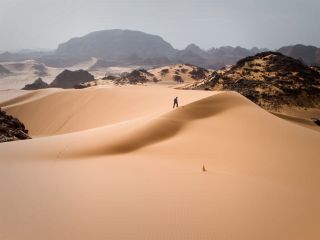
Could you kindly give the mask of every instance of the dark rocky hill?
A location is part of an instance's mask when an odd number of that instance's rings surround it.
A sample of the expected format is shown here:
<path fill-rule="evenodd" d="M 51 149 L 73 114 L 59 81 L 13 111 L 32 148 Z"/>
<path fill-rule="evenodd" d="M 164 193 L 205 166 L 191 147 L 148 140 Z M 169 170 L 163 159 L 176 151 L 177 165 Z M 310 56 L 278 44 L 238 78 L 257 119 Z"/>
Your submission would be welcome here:
<path fill-rule="evenodd" d="M 64 88 L 73 88 L 78 85 L 87 82 L 94 81 L 94 76 L 89 73 L 89 72 L 82 70 L 72 71 L 68 70 L 64 70 L 63 72 L 59 74 L 49 86 L 49 87 Z"/>
<path fill-rule="evenodd" d="M 320 76 L 319 72 L 307 66 L 300 61 L 276 52 L 263 52 L 251 57 L 244 58 L 236 63 L 232 68 L 212 73 L 211 79 L 193 85 L 189 88 L 195 89 L 218 90 L 230 90 L 238 92 L 250 99 L 254 102 L 267 109 L 273 110 L 284 106 L 311 107 L 320 107 Z"/>
<path fill-rule="evenodd" d="M 33 83 L 25 85 L 25 87 L 21 89 L 24 90 L 31 90 L 44 89 L 50 87 L 48 86 L 50 85 L 45 82 L 40 78 L 36 79 Z"/>

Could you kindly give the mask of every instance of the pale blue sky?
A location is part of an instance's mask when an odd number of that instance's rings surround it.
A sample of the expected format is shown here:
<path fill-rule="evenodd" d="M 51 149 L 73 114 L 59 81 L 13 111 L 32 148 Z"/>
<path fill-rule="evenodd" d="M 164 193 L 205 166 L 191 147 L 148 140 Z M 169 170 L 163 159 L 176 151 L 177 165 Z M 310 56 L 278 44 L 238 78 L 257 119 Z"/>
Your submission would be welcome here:
<path fill-rule="evenodd" d="M 273 49 L 286 45 L 300 43 L 320 46 L 320 0 L 169 0 L 63 0 L 0 0 L 0 50 L 12 50 L 26 48 L 56 48 L 58 44 L 67 40 L 72 37 L 81 36 L 93 31 L 108 29 L 126 29 L 139 30 L 161 36 L 176 48 L 181 49 L 190 43 L 194 43 L 205 49 L 227 45 L 249 47 L 267 47 Z"/>

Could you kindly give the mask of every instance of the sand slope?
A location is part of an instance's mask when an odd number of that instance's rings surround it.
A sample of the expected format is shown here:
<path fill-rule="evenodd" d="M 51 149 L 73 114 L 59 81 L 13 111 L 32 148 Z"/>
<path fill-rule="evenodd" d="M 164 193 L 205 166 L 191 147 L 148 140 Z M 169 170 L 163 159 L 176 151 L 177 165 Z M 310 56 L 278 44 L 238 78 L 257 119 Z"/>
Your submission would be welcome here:
<path fill-rule="evenodd" d="M 97 127 L 141 117 L 157 115 L 172 110 L 172 100 L 178 93 L 181 99 L 180 104 L 186 104 L 214 93 L 198 91 L 193 92 L 189 91 L 179 91 L 172 89 L 168 89 L 161 87 L 157 87 L 145 89 L 142 87 L 132 87 L 114 88 L 93 88 L 81 90 L 71 90 L 49 89 L 35 91 L 0 104 L 7 112 L 17 117 L 23 121 L 30 131 L 31 135 L 47 135 L 67 133 Z"/>
<path fill-rule="evenodd" d="M 47 136 L 26 141 L 0 144 L 0 186 L 2 197 L 0 203 L 0 239 L 238 239 L 320 239 L 320 192 L 319 132 L 281 119 L 261 109 L 240 95 L 232 92 L 226 92 L 214 95 L 205 92 L 182 91 L 153 87 L 133 87 L 135 88 L 73 90 L 42 94 L 40 98 L 27 97 L 5 103 L 7 110 L 27 117 L 26 109 L 36 109 L 33 115 L 34 119 L 45 113 L 41 121 L 31 127 L 32 132 Z M 179 95 L 185 106 L 173 111 L 166 104 L 175 95 Z M 45 110 L 49 106 L 59 106 L 59 118 Z M 111 105 L 101 113 L 101 101 Z M 74 113 L 71 118 L 66 113 L 72 105 Z M 96 113 L 89 117 L 80 111 L 92 111 Z M 74 124 L 60 127 L 63 120 Z M 112 105 L 106 100 L 119 99 Z M 53 128 L 45 128 L 51 120 Z M 93 116 L 99 116 L 103 121 L 96 120 Z M 203 163 L 208 171 L 202 172 Z M 134 111 L 127 106 L 135 106 Z M 48 136 L 60 133 L 65 135 Z"/>

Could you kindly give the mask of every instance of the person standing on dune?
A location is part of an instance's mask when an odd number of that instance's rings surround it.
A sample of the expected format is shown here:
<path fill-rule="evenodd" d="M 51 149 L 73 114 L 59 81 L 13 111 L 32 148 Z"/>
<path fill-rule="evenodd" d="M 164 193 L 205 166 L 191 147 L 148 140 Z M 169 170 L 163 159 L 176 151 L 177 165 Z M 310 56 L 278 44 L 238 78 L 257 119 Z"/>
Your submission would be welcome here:
<path fill-rule="evenodd" d="M 174 100 L 173 108 L 177 107 L 178 109 L 178 97 L 175 97 Z"/>

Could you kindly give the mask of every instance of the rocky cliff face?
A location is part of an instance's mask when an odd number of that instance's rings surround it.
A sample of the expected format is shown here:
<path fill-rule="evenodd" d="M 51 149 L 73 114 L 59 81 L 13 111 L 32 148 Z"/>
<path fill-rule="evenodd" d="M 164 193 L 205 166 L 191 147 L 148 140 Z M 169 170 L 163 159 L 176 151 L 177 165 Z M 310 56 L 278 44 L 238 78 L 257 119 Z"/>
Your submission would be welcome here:
<path fill-rule="evenodd" d="M 0 109 L 0 142 L 5 142 L 18 140 L 31 139 L 28 135 L 28 131 L 25 127 L 23 123 L 21 123 L 18 119 L 6 114 L 6 112 Z"/>

